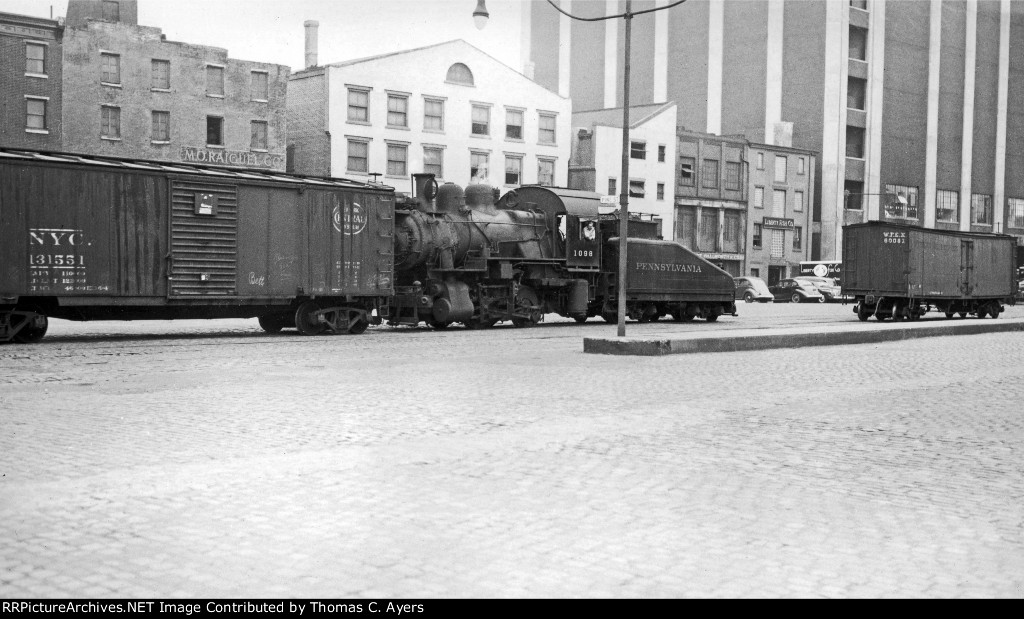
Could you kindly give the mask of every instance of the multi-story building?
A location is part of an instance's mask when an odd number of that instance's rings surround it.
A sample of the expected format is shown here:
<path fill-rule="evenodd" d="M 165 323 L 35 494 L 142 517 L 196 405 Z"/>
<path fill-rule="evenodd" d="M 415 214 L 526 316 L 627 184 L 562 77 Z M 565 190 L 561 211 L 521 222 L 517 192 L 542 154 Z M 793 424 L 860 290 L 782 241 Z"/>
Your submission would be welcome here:
<path fill-rule="evenodd" d="M 568 188 L 605 193 L 607 204 L 618 208 L 620 192 L 628 189 L 628 207 L 631 212 L 651 214 L 662 221 L 663 236 L 671 237 L 674 226 L 673 202 L 675 193 L 674 180 L 676 108 L 674 102 L 644 106 L 630 107 L 629 149 L 629 179 L 625 187 L 622 180 L 622 132 L 623 108 L 616 108 L 573 113 L 573 145 L 569 167 Z"/>
<path fill-rule="evenodd" d="M 286 156 L 286 99 L 288 66 L 231 59 L 225 49 L 166 40 L 160 29 L 135 25 L 132 10 L 113 11 L 118 2 L 84 2 L 71 0 L 64 38 L 63 89 L 76 94 L 63 105 L 63 147 L 64 151 L 156 160 L 193 162 L 284 171 Z M 99 4 L 99 12 L 82 11 Z"/>
<path fill-rule="evenodd" d="M 677 101 L 679 124 L 714 134 L 740 134 L 765 145 L 786 144 L 776 139 L 792 123 L 792 146 L 820 154 L 815 172 L 811 259 L 841 257 L 841 227 L 846 223 L 880 219 L 915 222 L 926 227 L 1005 232 L 1024 238 L 1024 108 L 1012 103 L 1024 100 L 1024 3 L 1007 0 L 764 0 L 689 0 L 683 4 L 632 19 L 630 101 L 635 104 Z M 623 19 L 594 22 L 577 21 L 561 15 L 546 2 L 524 3 L 524 66 L 533 66 L 536 81 L 571 98 L 577 110 L 622 105 Z M 588 2 L 561 0 L 560 8 L 582 18 L 621 14 L 624 5 L 617 0 Z M 668 5 L 667 0 L 634 0 L 633 12 Z"/>
<path fill-rule="evenodd" d="M 55 151 L 61 149 L 62 133 L 62 46 L 64 29 L 62 20 L 51 20 L 4 13 L 0 13 L 0 109 L 0 144 L 10 147 Z"/>
<path fill-rule="evenodd" d="M 320 66 L 316 59 L 316 22 L 307 22 L 307 69 L 293 73 L 289 80 L 289 170 L 299 173 L 375 178 L 402 191 L 411 191 L 411 173 L 432 172 L 438 180 L 458 183 L 485 182 L 506 190 L 525 184 L 565 185 L 570 144 L 571 101 L 539 85 L 472 46 L 460 40 L 405 51 Z"/>
<path fill-rule="evenodd" d="M 813 152 L 776 145 L 749 143 L 745 151 L 746 166 L 749 172 L 747 182 L 748 201 L 746 239 L 746 268 L 742 273 L 764 278 L 771 286 L 784 278 L 800 275 L 800 262 L 809 259 L 810 249 L 808 234 L 812 229 L 812 217 L 811 206 L 814 200 L 816 159 Z"/>

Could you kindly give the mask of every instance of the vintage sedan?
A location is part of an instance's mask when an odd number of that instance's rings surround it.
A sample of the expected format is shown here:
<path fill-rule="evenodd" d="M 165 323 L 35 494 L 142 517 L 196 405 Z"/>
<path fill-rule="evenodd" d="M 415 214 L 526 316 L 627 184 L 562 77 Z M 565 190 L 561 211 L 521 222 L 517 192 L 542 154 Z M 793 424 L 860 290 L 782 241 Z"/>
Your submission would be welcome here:
<path fill-rule="evenodd" d="M 774 301 L 774 297 L 770 291 L 765 281 L 758 277 L 750 276 L 734 277 L 736 288 L 735 300 L 742 299 L 748 303 L 756 301 L 765 303 Z"/>
<path fill-rule="evenodd" d="M 825 298 L 811 283 L 790 278 L 781 280 L 776 284 L 769 287 L 774 299 L 778 301 L 798 303 L 805 302 L 814 302 L 823 303 Z"/>
<path fill-rule="evenodd" d="M 806 276 L 792 278 L 798 281 L 811 283 L 815 288 L 824 298 L 825 302 L 842 301 L 842 292 L 840 287 L 836 284 L 834 279 L 826 277 Z"/>

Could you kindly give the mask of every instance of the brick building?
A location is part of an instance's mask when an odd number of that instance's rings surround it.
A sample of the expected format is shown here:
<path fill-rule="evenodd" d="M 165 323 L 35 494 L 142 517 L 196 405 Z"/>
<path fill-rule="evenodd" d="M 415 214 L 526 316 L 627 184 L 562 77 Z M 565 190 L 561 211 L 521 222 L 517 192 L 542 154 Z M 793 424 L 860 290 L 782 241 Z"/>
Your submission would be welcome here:
<path fill-rule="evenodd" d="M 0 13 L 0 144 L 10 147 L 55 151 L 62 149 L 62 46 L 64 27 L 60 20 L 51 20 L 4 13 Z"/>
<path fill-rule="evenodd" d="M 134 25 L 134 2 L 123 2 L 120 13 L 111 8 L 119 2 L 70 0 L 64 40 L 63 90 L 76 94 L 63 105 L 63 147 L 65 151 L 144 159 L 209 163 L 284 171 L 287 138 L 286 99 L 288 66 L 231 59 L 225 49 L 166 40 L 159 28 Z"/>

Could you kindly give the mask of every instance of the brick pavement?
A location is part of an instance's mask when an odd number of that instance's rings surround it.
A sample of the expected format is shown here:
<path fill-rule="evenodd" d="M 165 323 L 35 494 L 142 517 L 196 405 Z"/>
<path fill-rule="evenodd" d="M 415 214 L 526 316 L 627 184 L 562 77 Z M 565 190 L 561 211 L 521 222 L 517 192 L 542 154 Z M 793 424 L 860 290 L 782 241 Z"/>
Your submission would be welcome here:
<path fill-rule="evenodd" d="M 1024 334 L 991 334 L 852 346 L 644 358 L 583 355 L 582 338 L 612 326 L 551 325 L 529 330 L 498 329 L 488 332 L 372 329 L 360 337 L 262 336 L 251 321 L 58 325 L 43 345 L 0 347 L 0 406 L 7 431 L 0 435 L 0 539 L 0 596 L 325 597 L 1018 597 L 1024 596 L 1024 422 L 1020 415 Z M 797 322 L 830 309 L 740 306 L 741 319 Z"/>

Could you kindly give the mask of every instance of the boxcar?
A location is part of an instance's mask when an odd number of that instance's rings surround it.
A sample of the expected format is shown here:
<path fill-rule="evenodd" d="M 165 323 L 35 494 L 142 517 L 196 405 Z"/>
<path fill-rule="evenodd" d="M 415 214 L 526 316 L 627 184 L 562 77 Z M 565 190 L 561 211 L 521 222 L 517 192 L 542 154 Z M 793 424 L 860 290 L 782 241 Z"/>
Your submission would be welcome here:
<path fill-rule="evenodd" d="M 1012 303 L 1016 286 L 1015 265 L 1016 239 L 1008 235 L 928 229 L 909 225 L 884 222 L 869 222 L 844 226 L 843 231 L 843 291 L 856 298 L 855 312 L 862 321 L 874 316 L 878 319 L 915 320 L 933 307 L 951 318 L 954 314 L 998 317 L 1005 301 Z"/>
<path fill-rule="evenodd" d="M 392 294 L 394 191 L 388 187 L 332 178 L 316 178 L 258 171 L 0 149 L 0 341 L 35 342 L 45 335 L 48 317 L 76 320 L 218 318 L 257 317 L 268 332 L 294 326 L 304 335 L 326 331 L 358 333 L 377 318 L 375 310 Z"/>

